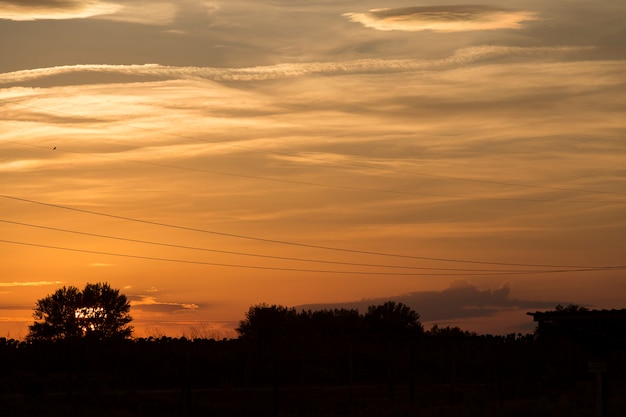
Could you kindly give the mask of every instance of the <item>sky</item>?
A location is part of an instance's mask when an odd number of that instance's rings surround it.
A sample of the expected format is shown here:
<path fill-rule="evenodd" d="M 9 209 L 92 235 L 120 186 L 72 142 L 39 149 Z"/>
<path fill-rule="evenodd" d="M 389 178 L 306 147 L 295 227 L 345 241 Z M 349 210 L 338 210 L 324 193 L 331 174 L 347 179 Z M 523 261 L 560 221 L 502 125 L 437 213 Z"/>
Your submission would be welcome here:
<path fill-rule="evenodd" d="M 0 0 L 0 337 L 25 337 L 35 302 L 61 287 L 106 281 L 130 298 L 136 336 L 229 337 L 250 306 L 263 303 L 301 308 L 358 307 L 393 299 L 410 304 L 427 324 L 451 325 L 476 332 L 501 334 L 534 330 L 528 313 L 574 302 L 595 309 L 626 308 L 626 3 L 621 0 L 524 0 L 481 4 L 443 1 L 297 0 L 162 0 Z"/>

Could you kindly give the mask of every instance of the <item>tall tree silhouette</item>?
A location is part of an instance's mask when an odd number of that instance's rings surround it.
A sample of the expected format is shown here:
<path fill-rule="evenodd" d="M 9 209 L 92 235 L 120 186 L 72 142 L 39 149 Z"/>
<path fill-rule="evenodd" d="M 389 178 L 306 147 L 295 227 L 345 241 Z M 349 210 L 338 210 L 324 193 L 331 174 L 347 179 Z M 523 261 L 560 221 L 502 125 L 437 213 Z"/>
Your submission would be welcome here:
<path fill-rule="evenodd" d="M 246 314 L 246 318 L 239 323 L 239 327 L 235 330 L 245 339 L 252 340 L 263 343 L 272 343 L 287 336 L 292 336 L 295 329 L 297 314 L 295 309 L 277 305 L 260 304 L 251 307 Z"/>
<path fill-rule="evenodd" d="M 132 327 L 128 325 L 132 320 L 130 313 L 130 304 L 125 295 L 119 293 L 119 290 L 111 288 L 107 283 L 99 283 L 93 284 L 87 283 L 82 293 L 77 287 L 71 286 L 62 288 L 50 295 L 37 301 L 33 315 L 35 321 L 29 328 L 28 340 L 57 340 L 73 338 L 108 339 L 121 339 L 130 337 L 132 333 Z"/>
<path fill-rule="evenodd" d="M 414 335 L 418 335 L 423 333 L 423 326 L 419 320 L 420 318 L 419 314 L 403 303 L 397 303 L 393 301 L 388 301 L 383 304 L 374 306 L 369 306 L 367 312 L 364 317 L 373 334 L 383 334 L 389 336 Z"/>

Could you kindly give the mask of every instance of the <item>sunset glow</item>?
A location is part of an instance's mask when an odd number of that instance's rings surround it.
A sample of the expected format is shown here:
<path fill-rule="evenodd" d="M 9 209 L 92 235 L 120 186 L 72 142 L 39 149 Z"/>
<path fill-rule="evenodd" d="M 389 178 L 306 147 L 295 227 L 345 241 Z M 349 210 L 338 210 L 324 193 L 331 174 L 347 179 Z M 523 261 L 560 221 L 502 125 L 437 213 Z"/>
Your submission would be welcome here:
<path fill-rule="evenodd" d="M 129 297 L 136 336 L 196 334 L 230 336 L 249 306 L 263 302 L 294 306 L 340 306 L 399 297 L 421 314 L 427 328 L 437 322 L 485 332 L 533 331 L 533 323 L 524 313 L 572 302 L 596 308 L 626 308 L 626 87 L 625 3 L 611 0 L 540 2 L 521 0 L 501 5 L 447 5 L 412 2 L 165 1 L 150 3 L 141 0 L 90 2 L 41 0 L 31 7 L 18 0 L 0 0 L 0 269 L 0 337 L 25 337 L 35 301 L 63 286 L 107 282 Z"/>
<path fill-rule="evenodd" d="M 386 31 L 396 30 L 407 31 L 420 31 L 429 30 L 437 32 L 457 32 L 504 29 L 521 29 L 524 23 L 538 19 L 534 12 L 522 11 L 515 11 L 486 6 L 466 5 L 468 6 L 418 7 L 394 9 L 374 9 L 366 13 L 349 13 L 345 16 L 354 21 L 374 29 Z"/>

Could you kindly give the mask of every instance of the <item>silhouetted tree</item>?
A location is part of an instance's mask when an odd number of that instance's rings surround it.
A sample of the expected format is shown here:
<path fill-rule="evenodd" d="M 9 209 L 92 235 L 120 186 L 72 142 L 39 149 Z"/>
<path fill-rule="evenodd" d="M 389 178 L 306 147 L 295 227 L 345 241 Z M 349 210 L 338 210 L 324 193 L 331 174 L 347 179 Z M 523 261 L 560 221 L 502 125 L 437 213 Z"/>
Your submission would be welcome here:
<path fill-rule="evenodd" d="M 73 286 L 61 288 L 51 295 L 37 301 L 33 316 L 36 321 L 29 328 L 28 340 L 57 340 L 73 338 L 108 339 L 122 339 L 130 337 L 132 333 L 132 327 L 127 324 L 133 320 L 129 313 L 130 304 L 125 295 L 119 293 L 119 290 L 111 288 L 107 283 L 88 284 L 82 292 L 77 288 Z"/>
<path fill-rule="evenodd" d="M 408 306 L 402 303 L 397 303 L 393 301 L 388 301 L 383 304 L 375 306 L 369 306 L 367 312 L 364 317 L 372 332 L 379 334 L 399 336 L 402 335 L 417 335 L 423 333 L 423 326 L 419 320 L 420 316 Z"/>
<path fill-rule="evenodd" d="M 270 343 L 275 341 L 279 338 L 287 336 L 292 336 L 295 329 L 297 315 L 295 309 L 277 305 L 260 304 L 249 308 L 244 320 L 240 321 L 239 326 L 236 330 L 244 339 L 252 339 L 264 343 Z"/>
<path fill-rule="evenodd" d="M 557 312 L 566 313 L 571 313 L 584 312 L 589 311 L 586 307 L 580 306 L 576 304 L 570 304 L 566 306 L 565 307 L 559 304 L 555 307 L 555 311 Z"/>
<path fill-rule="evenodd" d="M 317 338 L 326 338 L 330 337 L 334 338 L 346 336 L 354 336 L 364 331 L 363 316 L 355 309 L 345 309 L 340 309 L 311 311 L 303 311 L 299 314 L 300 322 L 306 322 L 300 325 L 309 336 Z"/>
<path fill-rule="evenodd" d="M 472 337 L 476 337 L 478 334 L 462 330 L 458 327 L 452 327 L 448 326 L 444 327 L 440 327 L 436 324 L 434 324 L 431 329 L 427 332 L 428 336 L 440 339 L 448 339 L 452 340 L 455 339 L 459 340 L 465 338 Z"/>

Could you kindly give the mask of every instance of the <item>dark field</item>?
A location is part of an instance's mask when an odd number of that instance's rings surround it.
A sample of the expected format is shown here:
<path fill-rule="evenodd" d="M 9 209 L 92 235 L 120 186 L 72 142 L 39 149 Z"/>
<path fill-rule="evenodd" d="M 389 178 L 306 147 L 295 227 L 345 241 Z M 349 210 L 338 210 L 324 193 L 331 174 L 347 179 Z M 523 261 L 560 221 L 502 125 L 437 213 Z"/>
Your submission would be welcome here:
<path fill-rule="evenodd" d="M 624 349 L 602 346 L 603 353 L 591 345 L 570 340 L 536 340 L 534 335 L 480 336 L 451 329 L 448 333 L 424 334 L 418 339 L 363 337 L 357 340 L 341 337 L 288 339 L 261 342 L 239 339 L 218 341 L 202 339 L 193 340 L 168 338 L 128 340 L 113 342 L 78 341 L 29 344 L 0 338 L 0 414 L 11 416 L 358 416 L 596 416 L 600 405 L 604 416 L 626 416 L 626 379 Z M 597 373 L 589 371 L 589 360 L 601 354 L 607 370 L 600 373 L 603 399 L 598 400 Z"/>
<path fill-rule="evenodd" d="M 500 396 L 498 387 L 493 385 L 466 385 L 460 386 L 430 385 L 414 387 L 412 404 L 407 386 L 396 386 L 392 390 L 384 386 L 328 387 L 281 387 L 276 391 L 272 388 L 224 388 L 181 390 L 161 390 L 95 391 L 91 388 L 77 392 L 70 397 L 65 393 L 44 393 L 6 394 L 1 397 L 3 415 L 14 416 L 264 416 L 518 416 L 596 416 L 596 383 L 591 381 L 574 384 L 551 394 L 546 393 L 532 397 Z M 607 390 L 608 397 L 605 406 L 607 416 L 623 416 L 626 409 L 625 388 L 624 383 Z"/>

